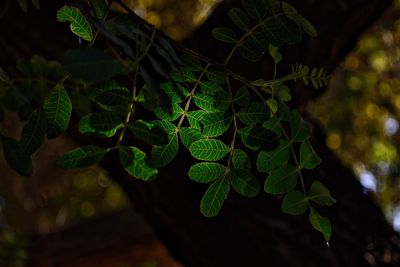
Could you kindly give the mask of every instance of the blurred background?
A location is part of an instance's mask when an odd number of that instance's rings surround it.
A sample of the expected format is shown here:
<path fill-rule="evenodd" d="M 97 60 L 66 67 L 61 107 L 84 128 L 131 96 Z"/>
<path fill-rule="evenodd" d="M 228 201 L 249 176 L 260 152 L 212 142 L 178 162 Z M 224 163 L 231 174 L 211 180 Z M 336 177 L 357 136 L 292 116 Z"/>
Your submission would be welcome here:
<path fill-rule="evenodd" d="M 329 87 L 316 103 L 310 107 L 310 112 L 320 120 L 326 130 L 327 136 L 326 143 L 344 163 L 353 169 L 365 189 L 365 193 L 373 195 L 396 230 L 400 231 L 400 94 L 400 0 L 396 0 L 392 7 L 375 25 L 362 35 L 353 51 L 332 75 Z M 46 143 L 46 150 L 40 151 L 36 156 L 36 164 L 39 170 L 34 177 L 27 179 L 19 176 L 9 169 L 1 155 L 0 164 L 0 266 L 25 266 L 26 255 L 25 248 L 29 245 L 26 237 L 49 234 L 86 220 L 93 220 L 98 216 L 129 209 L 129 202 L 120 187 L 110 180 L 107 173 L 99 167 L 94 167 L 81 171 L 62 171 L 57 168 L 40 171 L 40 165 L 75 146 L 71 141 L 63 138 Z M 207 18 L 219 0 L 136 0 L 124 2 L 138 14 L 178 41 L 186 37 Z M 152 259 L 150 254 L 149 259 L 142 259 L 139 266 L 175 266 Z M 21 126 L 16 126 L 11 119 L 2 126 L 18 133 Z M 107 265 L 111 266 L 127 266 L 125 265 Z"/>

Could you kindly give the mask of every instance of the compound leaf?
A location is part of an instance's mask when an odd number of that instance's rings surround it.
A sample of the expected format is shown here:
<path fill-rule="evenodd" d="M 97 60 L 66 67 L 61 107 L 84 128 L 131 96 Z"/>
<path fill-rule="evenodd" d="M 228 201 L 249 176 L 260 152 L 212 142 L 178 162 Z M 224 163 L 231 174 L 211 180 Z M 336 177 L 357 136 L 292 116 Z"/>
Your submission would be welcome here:
<path fill-rule="evenodd" d="M 201 122 L 204 124 L 203 133 L 205 136 L 211 137 L 215 137 L 221 135 L 226 132 L 229 128 L 232 120 L 232 116 L 225 116 L 223 112 L 218 112 L 214 113 L 207 113 L 202 116 Z"/>
<path fill-rule="evenodd" d="M 232 29 L 225 27 L 218 27 L 214 29 L 213 29 L 212 33 L 215 39 L 226 43 L 230 43 L 234 44 L 237 42 L 237 38 L 236 34 Z"/>
<path fill-rule="evenodd" d="M 268 109 L 263 103 L 259 102 L 254 102 L 247 106 L 242 108 L 238 111 L 236 115 L 238 119 L 242 122 L 247 125 L 254 125 L 263 122 L 269 118 L 270 113 Z"/>
<path fill-rule="evenodd" d="M 230 175 L 230 181 L 234 189 L 240 194 L 247 197 L 254 197 L 258 195 L 260 191 L 260 184 L 258 180 L 249 170 L 237 169 L 232 169 Z"/>

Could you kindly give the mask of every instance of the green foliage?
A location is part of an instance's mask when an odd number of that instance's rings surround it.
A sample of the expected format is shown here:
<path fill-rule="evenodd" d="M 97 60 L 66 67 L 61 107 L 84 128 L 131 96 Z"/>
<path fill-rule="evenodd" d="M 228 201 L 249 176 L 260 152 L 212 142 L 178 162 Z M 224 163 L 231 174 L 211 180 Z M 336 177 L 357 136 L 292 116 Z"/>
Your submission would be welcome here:
<path fill-rule="evenodd" d="M 82 14 L 78 8 L 67 6 L 63 6 L 65 7 L 60 8 L 57 13 L 57 19 L 61 22 L 69 22 L 71 23 L 70 27 L 72 32 L 78 36 L 89 42 L 92 41 L 93 37 L 92 29 L 90 24 L 86 18 L 86 17 L 82 15 Z"/>
<path fill-rule="evenodd" d="M 321 182 L 314 181 L 310 189 L 305 187 L 303 170 L 315 169 L 321 161 L 310 144 L 311 130 L 298 111 L 289 109 L 287 104 L 292 98 L 288 82 L 301 80 L 306 84 L 311 83 L 316 89 L 327 84 L 327 77 L 324 70 L 296 64 L 290 73 L 277 79 L 277 66 L 283 59 L 279 50 L 282 45 L 295 43 L 301 40 L 302 31 L 311 36 L 317 35 L 314 27 L 291 6 L 278 0 L 242 0 L 242 8 L 235 8 L 229 11 L 229 16 L 235 28 L 219 27 L 212 32 L 215 38 L 233 47 L 223 64 L 217 64 L 213 61 L 188 50 L 181 54 L 178 46 L 155 29 L 139 23 L 134 19 L 122 20 L 108 18 L 108 6 L 105 0 L 91 0 L 91 4 L 95 30 L 77 7 L 63 6 L 57 13 L 58 20 L 71 23 L 71 32 L 92 43 L 87 47 L 66 51 L 61 65 L 48 62 L 37 56 L 30 61 L 20 61 L 17 66 L 27 83 L 38 80 L 43 82 L 32 87 L 41 94 L 30 95 L 21 90 L 14 90 L 16 85 L 0 72 L 0 81 L 8 86 L 6 94 L 9 103 L 19 103 L 5 107 L 10 110 L 18 110 L 27 121 L 19 141 L 2 136 L 4 154 L 10 166 L 23 175 L 31 174 L 31 157 L 40 146 L 46 133 L 48 138 L 57 137 L 68 129 L 72 111 L 79 117 L 78 129 L 82 135 L 103 137 L 108 147 L 84 145 L 62 155 L 57 161 L 58 165 L 65 168 L 80 168 L 99 163 L 110 150 L 118 150 L 121 165 L 130 176 L 146 181 L 156 179 L 159 169 L 173 162 L 187 159 L 175 159 L 180 147 L 187 149 L 194 160 L 201 160 L 188 168 L 188 175 L 193 182 L 210 183 L 200 202 L 200 212 L 207 217 L 217 216 L 233 186 L 232 194 L 239 194 L 246 197 L 254 197 L 260 194 L 262 181 L 266 193 L 283 196 L 282 211 L 289 214 L 298 215 L 310 210 L 309 221 L 328 241 L 331 234 L 330 221 L 319 214 L 314 206 L 329 206 L 335 202 L 328 190 Z M 258 61 L 265 55 L 270 55 L 275 65 L 274 73 L 270 80 L 262 78 L 251 81 L 228 69 L 229 61 L 236 52 L 249 61 Z M 109 44 L 107 52 L 95 48 L 95 38 L 106 38 Z"/>
<path fill-rule="evenodd" d="M 67 92 L 62 84 L 55 87 L 44 101 L 43 106 L 46 116 L 46 132 L 48 138 L 54 138 L 58 136 L 67 129 L 71 115 L 72 110 L 72 106 L 71 101 Z"/>

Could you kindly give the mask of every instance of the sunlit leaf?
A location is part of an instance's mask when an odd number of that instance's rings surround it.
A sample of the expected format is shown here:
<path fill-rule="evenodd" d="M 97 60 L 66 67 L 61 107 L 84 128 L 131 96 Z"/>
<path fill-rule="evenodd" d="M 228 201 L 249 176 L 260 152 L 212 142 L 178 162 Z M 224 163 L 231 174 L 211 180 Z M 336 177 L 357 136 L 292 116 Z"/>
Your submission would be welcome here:
<path fill-rule="evenodd" d="M 264 191 L 268 193 L 275 194 L 279 194 L 286 193 L 292 190 L 296 187 L 298 175 L 298 169 L 290 164 L 285 164 L 271 171 L 269 176 L 266 178 L 264 186 Z"/>
<path fill-rule="evenodd" d="M 62 85 L 58 85 L 53 88 L 51 92 L 48 96 L 44 101 L 43 106 L 46 116 L 46 131 L 48 138 L 55 138 L 67 129 L 69 122 L 72 110 L 72 106 L 71 101 L 66 91 Z"/>
<path fill-rule="evenodd" d="M 329 190 L 320 182 L 319 181 L 315 181 L 311 186 L 310 190 L 308 194 L 308 199 L 320 205 L 324 206 L 328 206 L 333 205 L 336 201 L 335 199 L 331 197 Z"/>
<path fill-rule="evenodd" d="M 207 94 L 201 93 L 195 93 L 193 97 L 196 106 L 206 111 L 211 112 L 215 112 L 219 111 L 215 106 L 215 98 Z"/>
<path fill-rule="evenodd" d="M 306 140 L 302 142 L 300 150 L 300 164 L 301 168 L 309 169 L 313 169 L 321 163 L 321 160 L 315 152 L 312 147 L 309 141 L 307 140 Z"/>
<path fill-rule="evenodd" d="M 201 126 L 200 122 L 202 118 L 206 113 L 205 111 L 199 110 L 194 110 L 196 111 L 191 111 L 187 113 L 186 118 L 187 118 L 190 125 L 193 128 L 200 131 L 201 130 Z"/>
<path fill-rule="evenodd" d="M 218 163 L 206 162 L 201 162 L 203 163 L 198 163 L 192 166 L 189 171 L 189 177 L 193 180 L 200 183 L 208 183 L 212 182 L 226 174 L 227 170 L 227 167 Z"/>
<path fill-rule="evenodd" d="M 203 133 L 205 136 L 214 137 L 221 135 L 226 132 L 229 128 L 232 120 L 232 116 L 227 116 L 222 112 L 218 112 L 214 113 L 208 113 L 203 116 L 202 117 L 201 122 L 204 124 Z"/>
<path fill-rule="evenodd" d="M 181 127 L 179 131 L 181 143 L 182 143 L 188 150 L 192 143 L 204 138 L 203 134 L 199 131 L 193 128 L 189 127 Z"/>
<path fill-rule="evenodd" d="M 204 139 L 197 141 L 192 144 L 189 149 L 193 157 L 200 160 L 212 161 L 216 161 L 221 159 L 226 156 L 226 155 L 229 151 L 229 147 L 226 145 L 221 141 L 214 139 Z"/>
<path fill-rule="evenodd" d="M 61 22 L 70 22 L 71 24 L 70 28 L 73 33 L 89 42 L 92 41 L 93 36 L 92 31 L 90 24 L 87 20 L 82 14 L 78 8 L 67 6 L 62 6 L 57 12 L 57 19 Z"/>
<path fill-rule="evenodd" d="M 283 198 L 281 207 L 283 212 L 292 215 L 298 215 L 302 214 L 306 212 L 308 207 L 307 203 L 307 199 L 302 192 L 298 191 L 293 191 L 289 193 Z"/>
<path fill-rule="evenodd" d="M 138 148 L 130 146 L 131 147 L 125 146 L 119 146 L 119 152 L 121 163 L 122 165 L 129 174 L 136 178 L 141 179 L 145 181 L 153 180 L 158 175 L 158 170 L 150 165 L 146 154 Z"/>
<path fill-rule="evenodd" d="M 229 178 L 227 177 L 222 177 L 209 186 L 201 201 L 200 208 L 201 213 L 206 217 L 211 217 L 216 216 L 219 212 L 224 202 L 228 195 L 230 189 Z"/>
<path fill-rule="evenodd" d="M 87 167 L 95 164 L 101 161 L 108 150 L 103 148 L 97 147 L 98 146 L 86 145 L 88 146 L 83 146 L 70 151 L 58 158 L 56 162 L 58 166 L 60 166 L 66 169 L 70 169 Z"/>

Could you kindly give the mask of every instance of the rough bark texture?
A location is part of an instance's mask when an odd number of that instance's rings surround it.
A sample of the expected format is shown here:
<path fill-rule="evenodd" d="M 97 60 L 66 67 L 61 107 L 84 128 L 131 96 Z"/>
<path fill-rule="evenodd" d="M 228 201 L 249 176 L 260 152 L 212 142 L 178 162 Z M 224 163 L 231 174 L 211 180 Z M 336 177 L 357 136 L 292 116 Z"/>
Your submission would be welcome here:
<path fill-rule="evenodd" d="M 317 178 L 327 184 L 338 203 L 331 208 L 327 209 L 325 214 L 331 218 L 333 226 L 332 241 L 328 249 L 320 234 L 311 228 L 305 216 L 286 216 L 280 210 L 280 199 L 263 194 L 254 199 L 247 199 L 231 193 L 218 217 L 210 219 L 202 217 L 198 208 L 201 197 L 206 188 L 189 180 L 186 173 L 189 165 L 187 152 L 180 151 L 175 164 L 161 170 L 161 176 L 156 181 L 149 183 L 138 182 L 127 176 L 119 166 L 116 155 L 112 155 L 103 163 L 113 178 L 123 186 L 136 208 L 142 212 L 159 237 L 168 247 L 175 257 L 187 266 L 258 266 L 262 265 L 281 266 L 324 266 L 328 267 L 345 266 L 399 266 L 400 262 L 398 237 L 386 222 L 382 213 L 371 197 L 365 194 L 350 170 L 345 168 L 326 146 L 324 135 L 318 124 L 310 118 L 313 126 L 313 136 L 312 141 L 323 162 L 321 166 L 314 171 L 306 173 L 306 180 Z M 350 51 L 360 33 L 379 17 L 391 1 L 374 0 L 308 1 L 290 1 L 296 7 L 318 27 L 319 35 L 318 39 L 308 40 L 298 46 L 285 49 L 285 58 L 290 63 L 301 62 L 314 66 L 323 66 L 331 70 L 336 67 L 345 54 Z M 212 26 L 226 23 L 226 10 L 239 1 L 225 1 L 208 22 L 186 42 L 190 47 L 212 58 L 222 59 L 227 52 L 225 46 L 213 42 L 210 33 Z M 0 20 L 1 49 L 10 48 L 10 44 L 20 44 L 25 36 L 9 30 L 21 17 L 15 16 Z M 250 66 L 236 58 L 231 68 L 251 77 L 268 77 L 268 66 L 262 65 Z M 295 105 L 303 110 L 312 97 L 310 90 L 304 90 L 300 87 L 295 90 Z M 60 42 L 46 33 L 46 41 L 41 48 L 31 50 L 49 55 L 54 45 Z M 1 55 L 0 62 L 11 61 L 6 55 Z M 61 48 L 65 48 L 65 42 L 61 42 Z M 36 40 L 37 36 L 30 36 Z"/>

